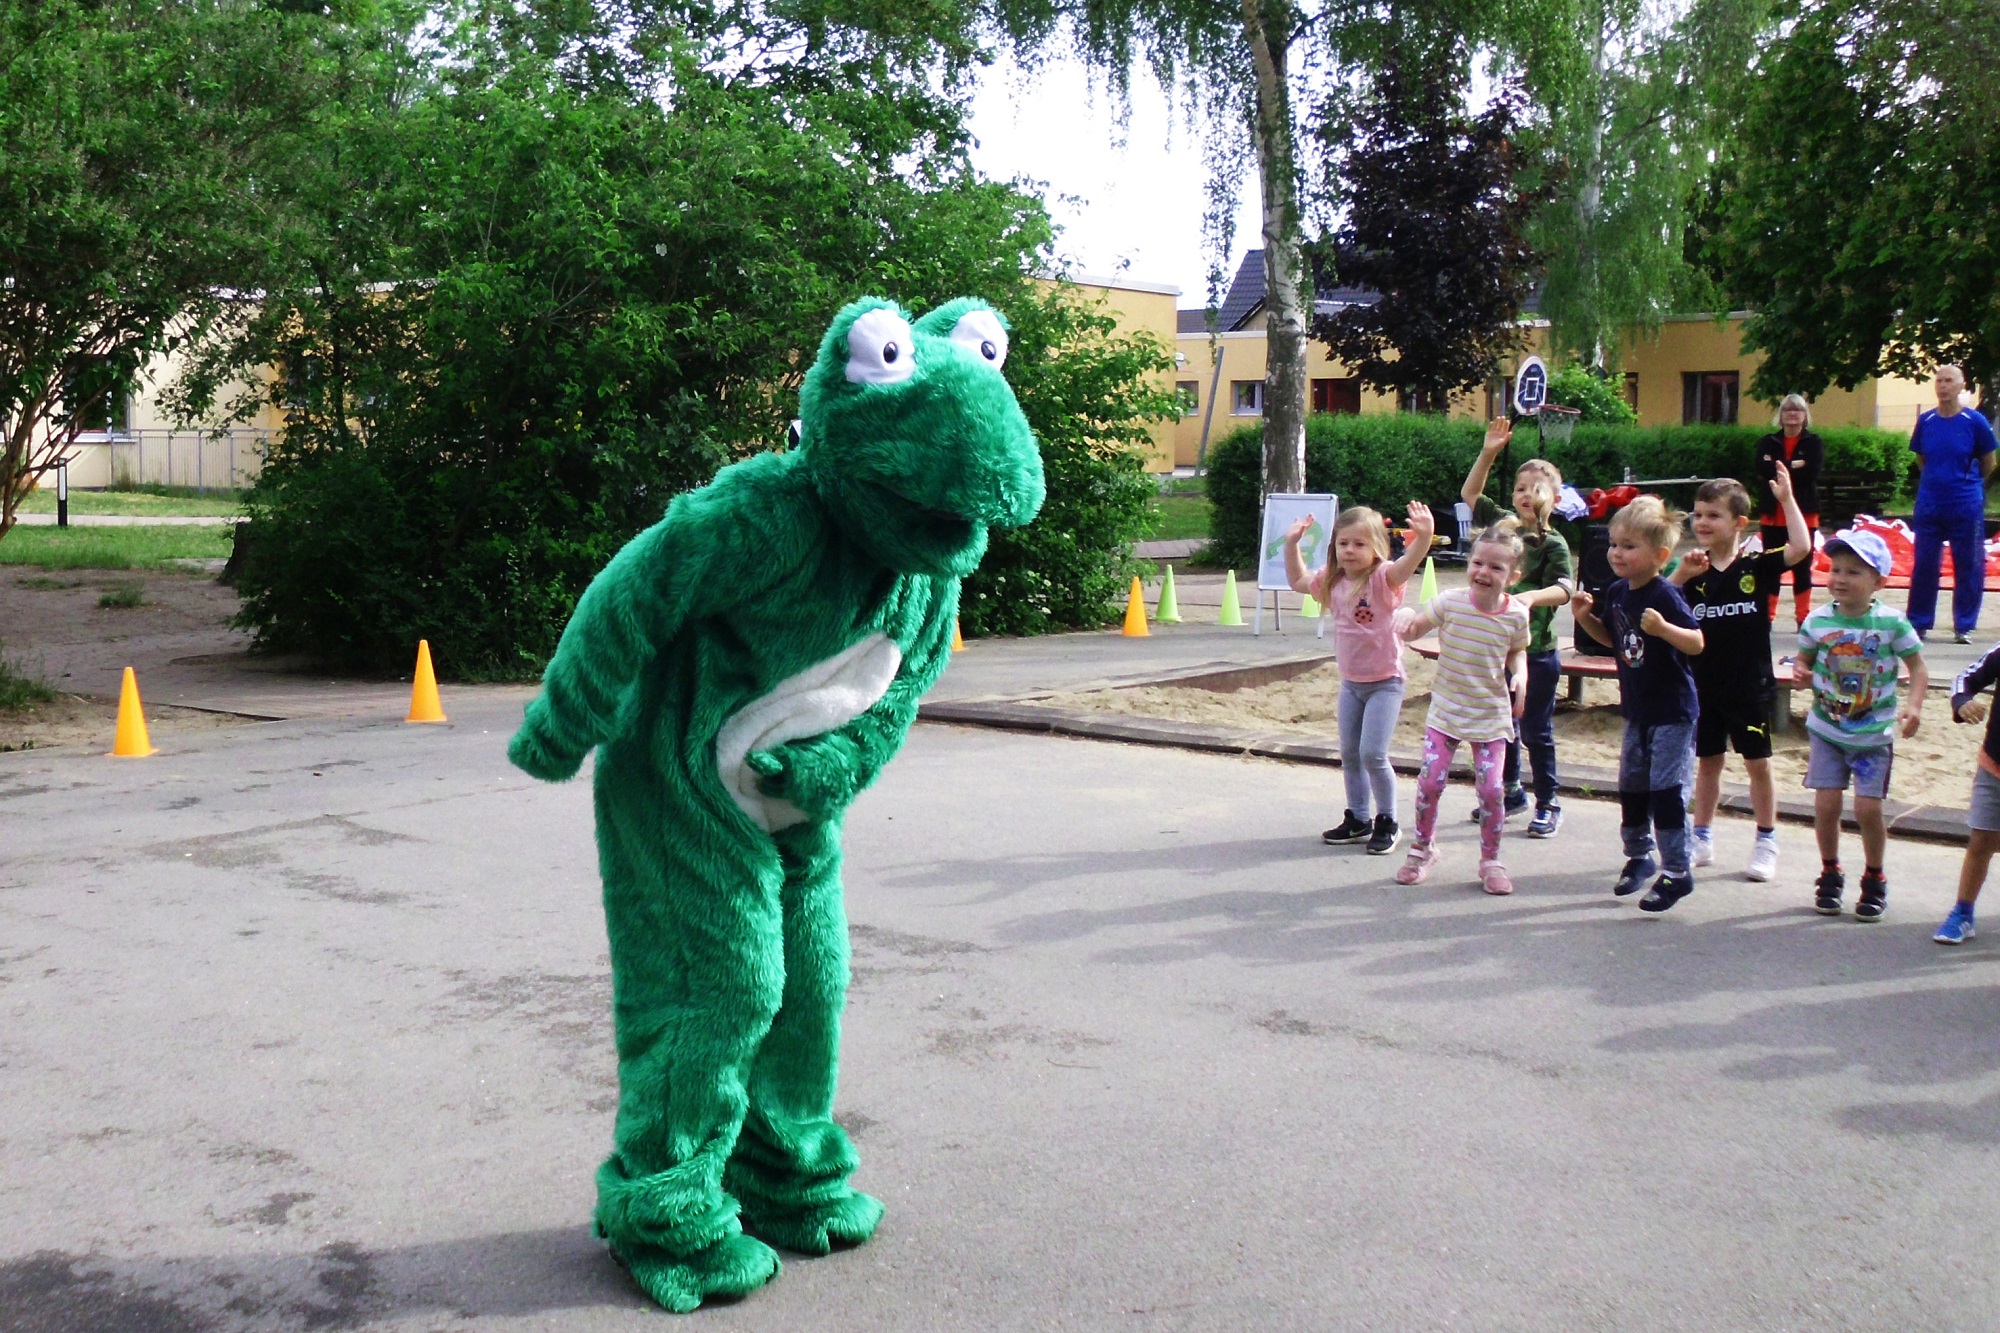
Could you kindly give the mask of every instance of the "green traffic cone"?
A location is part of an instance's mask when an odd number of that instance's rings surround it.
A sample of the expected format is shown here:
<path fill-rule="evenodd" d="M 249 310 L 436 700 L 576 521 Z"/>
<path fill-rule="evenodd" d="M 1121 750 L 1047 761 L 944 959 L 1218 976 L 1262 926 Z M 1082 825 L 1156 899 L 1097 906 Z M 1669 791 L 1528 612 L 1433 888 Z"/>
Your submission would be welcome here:
<path fill-rule="evenodd" d="M 1173 569 L 1172 564 L 1164 564 L 1164 573 L 1155 619 L 1159 623 L 1182 623 L 1178 611 Z"/>
<path fill-rule="evenodd" d="M 1299 614 L 1302 619 L 1311 620 L 1319 618 L 1322 614 L 1322 609 L 1319 603 L 1308 593 L 1303 595 L 1302 602 Z"/>
<path fill-rule="evenodd" d="M 1241 614 L 1235 573 L 1233 569 L 1226 572 L 1224 581 L 1218 625 L 1240 627 L 1245 623 Z"/>
<path fill-rule="evenodd" d="M 1421 603 L 1426 605 L 1438 595 L 1434 559 L 1427 556 L 1419 596 Z"/>

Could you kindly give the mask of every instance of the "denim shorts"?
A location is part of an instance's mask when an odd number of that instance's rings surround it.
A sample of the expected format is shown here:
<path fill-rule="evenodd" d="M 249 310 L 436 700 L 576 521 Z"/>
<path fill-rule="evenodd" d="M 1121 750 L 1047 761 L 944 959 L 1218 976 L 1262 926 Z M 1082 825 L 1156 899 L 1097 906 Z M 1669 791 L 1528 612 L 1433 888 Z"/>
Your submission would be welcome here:
<path fill-rule="evenodd" d="M 1975 772 L 1967 814 L 1968 827 L 1976 831 L 2000 832 L 2000 779 L 1982 768 Z"/>
<path fill-rule="evenodd" d="M 1810 789 L 1846 790 L 1851 777 L 1856 797 L 1886 798 L 1893 758 L 1893 744 L 1851 748 L 1836 745 L 1813 732 L 1810 736 L 1810 755 L 1803 785 Z"/>

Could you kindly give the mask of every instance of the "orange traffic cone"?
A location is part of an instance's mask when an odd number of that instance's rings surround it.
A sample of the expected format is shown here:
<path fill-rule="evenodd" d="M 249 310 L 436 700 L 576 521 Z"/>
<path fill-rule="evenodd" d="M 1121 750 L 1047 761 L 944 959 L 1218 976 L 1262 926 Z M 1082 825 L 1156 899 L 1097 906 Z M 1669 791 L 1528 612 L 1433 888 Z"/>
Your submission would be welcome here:
<path fill-rule="evenodd" d="M 448 721 L 442 708 L 427 640 L 420 640 L 414 677 L 411 707 L 406 723 L 442 723 Z"/>
<path fill-rule="evenodd" d="M 967 647 L 962 637 L 958 620 L 955 617 L 952 639 L 950 647 L 952 652 L 963 652 Z"/>
<path fill-rule="evenodd" d="M 150 742 L 134 671 L 130 666 L 124 670 L 112 757 L 146 757 L 156 753 Z"/>
<path fill-rule="evenodd" d="M 1126 637 L 1145 637 L 1149 635 L 1141 578 L 1134 576 L 1131 582 L 1122 633 Z"/>

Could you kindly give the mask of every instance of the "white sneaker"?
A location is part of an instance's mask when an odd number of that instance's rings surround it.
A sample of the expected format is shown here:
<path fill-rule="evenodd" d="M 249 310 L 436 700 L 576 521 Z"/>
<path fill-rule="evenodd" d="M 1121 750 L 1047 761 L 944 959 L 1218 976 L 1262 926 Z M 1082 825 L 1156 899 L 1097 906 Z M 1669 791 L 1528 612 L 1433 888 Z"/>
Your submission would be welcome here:
<path fill-rule="evenodd" d="M 1756 838 L 1746 874 L 1747 879 L 1754 882 L 1768 882 L 1774 878 L 1778 857 L 1778 846 L 1776 838 Z"/>
<path fill-rule="evenodd" d="M 1690 837 L 1692 866 L 1696 868 L 1705 867 L 1714 862 L 1714 851 L 1712 839 Z"/>

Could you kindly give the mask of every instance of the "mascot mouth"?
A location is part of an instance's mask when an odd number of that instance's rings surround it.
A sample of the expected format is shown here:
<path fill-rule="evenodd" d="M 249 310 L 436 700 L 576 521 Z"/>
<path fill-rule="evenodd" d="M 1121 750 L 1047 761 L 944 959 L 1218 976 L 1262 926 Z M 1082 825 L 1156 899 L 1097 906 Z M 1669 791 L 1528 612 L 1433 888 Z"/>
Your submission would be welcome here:
<path fill-rule="evenodd" d="M 957 550 L 971 544 L 978 534 L 978 521 L 954 512 L 919 502 L 883 484 L 872 481 L 865 483 L 882 503 L 884 520 L 902 526 L 907 536 L 932 549 Z"/>

